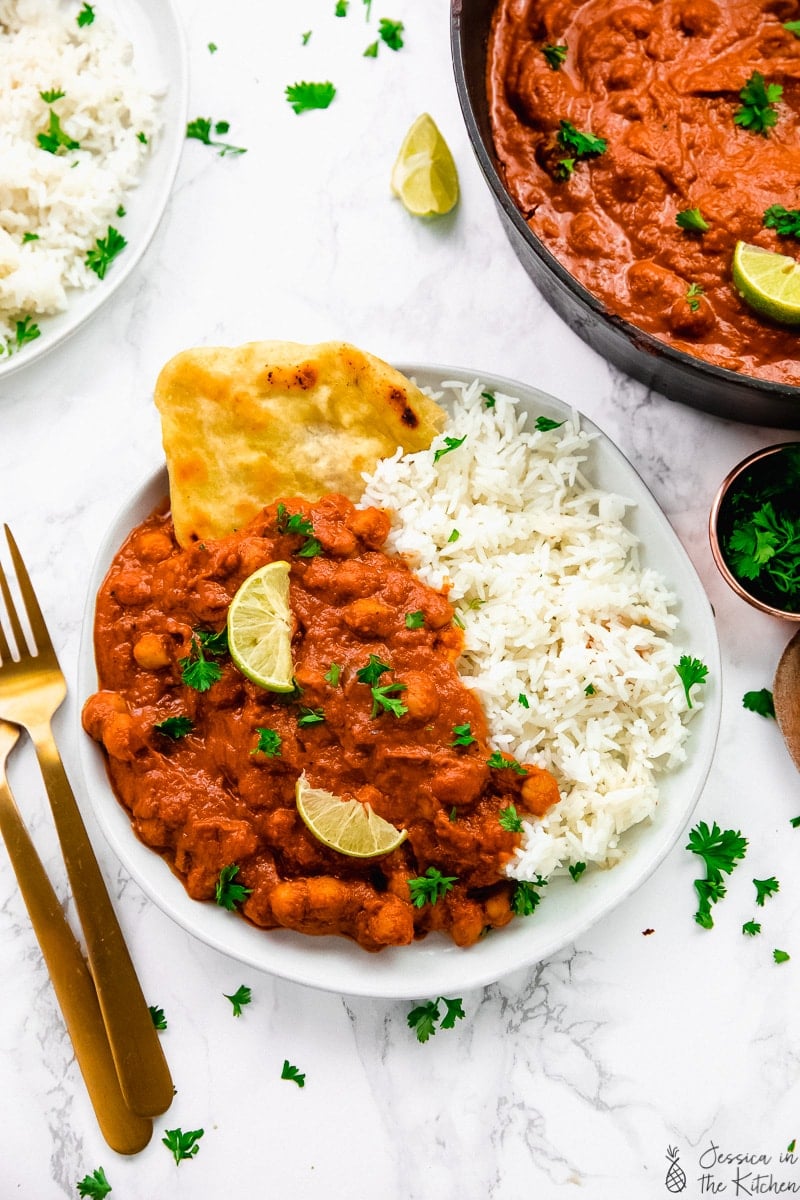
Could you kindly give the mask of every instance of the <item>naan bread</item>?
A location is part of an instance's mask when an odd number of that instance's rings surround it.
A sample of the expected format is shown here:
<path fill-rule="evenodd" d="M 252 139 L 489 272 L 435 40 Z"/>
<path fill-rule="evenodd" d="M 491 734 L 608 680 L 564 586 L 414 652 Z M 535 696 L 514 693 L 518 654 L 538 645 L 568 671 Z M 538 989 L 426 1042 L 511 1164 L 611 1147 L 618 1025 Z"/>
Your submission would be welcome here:
<path fill-rule="evenodd" d="M 199 348 L 181 352 L 165 365 L 156 383 L 155 401 L 161 415 L 163 440 L 169 473 L 172 514 L 178 541 L 183 547 L 202 539 L 223 536 L 244 525 L 266 505 L 281 496 L 303 496 L 313 500 L 327 492 L 339 492 L 356 501 L 363 491 L 362 472 L 373 470 L 378 460 L 394 453 L 399 445 L 407 452 L 427 448 L 445 421 L 445 411 L 390 365 L 346 343 L 332 342 L 312 346 L 275 341 L 250 343 L 236 348 Z"/>

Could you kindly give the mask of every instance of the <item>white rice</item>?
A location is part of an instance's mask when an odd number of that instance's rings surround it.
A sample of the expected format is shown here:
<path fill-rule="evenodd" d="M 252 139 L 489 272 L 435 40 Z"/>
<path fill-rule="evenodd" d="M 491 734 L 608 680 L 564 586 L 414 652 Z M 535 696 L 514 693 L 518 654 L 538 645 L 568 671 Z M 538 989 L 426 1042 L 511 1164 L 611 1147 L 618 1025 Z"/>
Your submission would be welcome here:
<path fill-rule="evenodd" d="M 137 81 L 130 44 L 118 34 L 97 3 L 93 24 L 78 26 L 79 1 L 61 5 L 57 0 L 0 0 L 0 352 L 21 317 L 56 313 L 66 308 L 69 288 L 89 288 L 98 284 L 98 276 L 85 265 L 85 256 L 111 224 L 124 235 L 124 221 L 116 214 L 129 189 L 135 187 L 160 126 L 156 98 Z M 81 147 L 52 154 L 38 145 L 36 135 L 47 132 L 51 106 L 60 119 L 62 130 Z M 64 97 L 48 105 L 39 93 L 62 90 Z M 23 242 L 25 233 L 38 235 L 38 240 Z"/>
<path fill-rule="evenodd" d="M 459 664 L 461 675 L 482 701 L 494 747 L 553 771 L 563 798 L 544 818 L 524 821 L 524 845 L 508 872 L 518 879 L 546 878 L 577 863 L 611 865 L 621 856 L 620 837 L 631 826 L 654 815 L 658 801 L 657 775 L 683 761 L 688 710 L 683 686 L 674 668 L 680 655 L 669 639 L 678 621 L 671 611 L 674 599 L 657 573 L 639 565 L 636 538 L 623 522 L 630 500 L 597 489 L 581 474 L 591 439 L 574 417 L 550 433 L 528 428 L 514 398 L 496 393 L 493 409 L 484 404 L 481 382 L 443 384 L 454 396 L 447 436 L 467 439 L 435 462 L 432 450 L 382 460 L 368 480 L 362 503 L 390 509 L 394 517 L 388 548 L 405 557 L 424 580 L 436 588 L 451 582 L 450 596 L 465 626 L 465 652 Z M 435 440 L 433 450 L 445 445 L 443 435 Z"/>

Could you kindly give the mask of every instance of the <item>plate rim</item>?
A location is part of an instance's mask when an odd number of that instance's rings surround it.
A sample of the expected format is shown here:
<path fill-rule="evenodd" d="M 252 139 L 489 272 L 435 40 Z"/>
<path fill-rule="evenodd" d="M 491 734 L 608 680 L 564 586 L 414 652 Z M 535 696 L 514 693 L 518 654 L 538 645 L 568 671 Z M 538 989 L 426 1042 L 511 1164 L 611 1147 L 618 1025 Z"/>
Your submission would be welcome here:
<path fill-rule="evenodd" d="M 314 938 L 284 930 L 263 931 L 240 919 L 234 927 L 229 914 L 191 899 L 163 859 L 133 835 L 128 815 L 114 795 L 106 775 L 103 751 L 81 728 L 80 708 L 96 686 L 93 644 L 94 598 L 122 538 L 117 531 L 134 511 L 149 502 L 151 510 L 167 493 L 166 465 L 162 462 L 120 506 L 100 543 L 88 582 L 78 662 L 80 701 L 78 716 L 79 762 L 84 788 L 101 831 L 120 862 L 153 903 L 182 928 L 213 948 L 251 967 L 288 981 L 339 994 L 389 999 L 414 999 L 426 994 L 451 994 L 488 985 L 517 970 L 528 969 L 572 943 L 630 897 L 653 875 L 676 843 L 699 801 L 714 759 L 721 716 L 721 659 L 713 610 L 694 564 L 662 509 L 635 468 L 609 436 L 578 409 L 530 384 L 491 372 L 429 363 L 397 362 L 397 369 L 428 387 L 431 376 L 440 382 L 480 380 L 489 389 L 519 396 L 526 407 L 534 399 L 555 415 L 576 413 L 583 429 L 595 434 L 620 471 L 630 474 L 649 503 L 648 523 L 654 519 L 693 588 L 692 599 L 703 613 L 702 650 L 711 686 L 704 691 L 703 706 L 694 719 L 702 729 L 693 752 L 690 734 L 688 768 L 694 778 L 688 797 L 670 807 L 670 828 L 642 858 L 641 865 L 619 869 L 636 857 L 624 858 L 609 872 L 597 871 L 580 884 L 593 901 L 584 915 L 558 923 L 537 937 L 537 926 L 520 926 L 512 947 L 508 928 L 464 951 L 434 934 L 408 947 L 388 948 L 373 956 L 344 938 Z M 507 963 L 493 949 L 504 937 L 511 952 Z M 603 879 L 622 879 L 623 887 L 602 888 Z M 641 824 L 624 835 L 628 843 L 642 828 Z M 676 593 L 679 603 L 689 598 Z M 486 945 L 492 953 L 480 955 Z"/>
<path fill-rule="evenodd" d="M 88 293 L 79 289 L 70 289 L 66 308 L 60 313 L 40 315 L 41 320 L 63 317 L 65 325 L 45 341 L 46 331 L 22 354 L 17 354 L 0 361 L 0 385 L 17 372 L 39 362 L 65 343 L 94 318 L 137 268 L 150 245 L 163 218 L 170 199 L 185 145 L 185 136 L 179 136 L 172 147 L 157 186 L 152 206 L 141 236 L 137 238 L 131 255 L 123 258 L 99 285 Z M 168 89 L 174 92 L 176 114 L 185 130 L 188 114 L 190 75 L 188 41 L 175 0 L 157 0 L 161 16 L 171 22 L 175 40 L 178 74 L 169 78 Z M 87 304 L 87 309 L 69 320 L 71 293 L 92 297 L 95 303 Z"/>

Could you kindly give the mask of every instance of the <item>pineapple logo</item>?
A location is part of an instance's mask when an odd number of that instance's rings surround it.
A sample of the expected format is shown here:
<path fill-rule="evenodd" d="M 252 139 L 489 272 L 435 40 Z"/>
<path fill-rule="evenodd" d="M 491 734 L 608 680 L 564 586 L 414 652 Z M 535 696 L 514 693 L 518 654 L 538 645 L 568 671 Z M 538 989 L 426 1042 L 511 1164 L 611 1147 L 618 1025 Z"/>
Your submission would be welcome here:
<path fill-rule="evenodd" d="M 687 1182 L 686 1176 L 678 1161 L 678 1150 L 674 1147 L 668 1147 L 666 1156 L 670 1163 L 665 1180 L 665 1186 L 670 1193 L 676 1194 L 681 1192 L 686 1188 Z"/>

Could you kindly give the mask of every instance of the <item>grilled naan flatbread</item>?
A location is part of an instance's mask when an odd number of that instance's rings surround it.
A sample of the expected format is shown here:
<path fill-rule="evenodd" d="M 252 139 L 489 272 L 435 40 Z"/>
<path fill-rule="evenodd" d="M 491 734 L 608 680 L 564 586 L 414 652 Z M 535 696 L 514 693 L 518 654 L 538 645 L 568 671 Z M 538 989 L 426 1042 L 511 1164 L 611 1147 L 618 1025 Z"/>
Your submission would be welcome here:
<path fill-rule="evenodd" d="M 274 341 L 249 343 L 236 348 L 199 348 L 181 352 L 165 365 L 156 384 L 155 401 L 161 415 L 163 440 L 169 473 L 172 512 L 177 538 L 182 547 L 198 540 L 223 536 L 241 527 L 277 497 L 303 496 L 313 500 L 327 492 L 339 492 L 356 501 L 363 491 L 362 473 L 373 469 L 380 458 L 393 454 L 400 445 L 406 452 L 427 448 L 445 421 L 445 411 L 387 363 L 346 343 L 334 342 L 311 345 Z"/>

